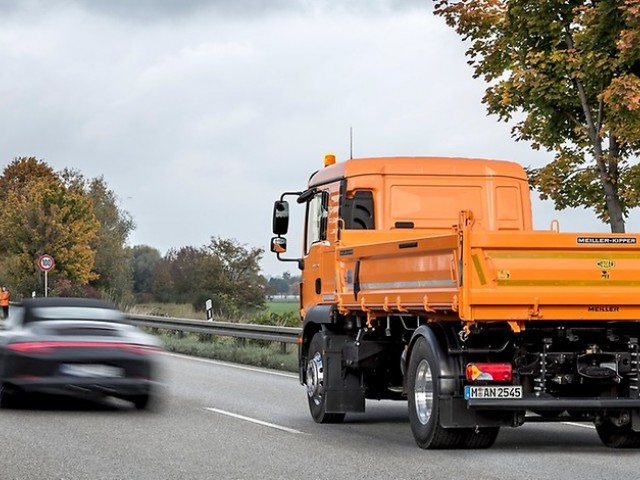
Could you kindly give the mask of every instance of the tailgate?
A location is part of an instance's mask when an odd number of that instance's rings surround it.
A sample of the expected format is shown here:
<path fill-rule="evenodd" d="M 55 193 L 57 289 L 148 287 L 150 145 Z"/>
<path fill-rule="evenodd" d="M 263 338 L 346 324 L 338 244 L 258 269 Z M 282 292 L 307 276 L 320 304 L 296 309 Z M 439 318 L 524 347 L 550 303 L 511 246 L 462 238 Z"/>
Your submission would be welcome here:
<path fill-rule="evenodd" d="M 463 282 L 460 303 L 460 316 L 466 320 L 640 320 L 640 245 L 637 234 L 597 234 L 545 232 L 475 232 L 470 228 L 465 230 L 463 237 Z"/>
<path fill-rule="evenodd" d="M 459 235 L 455 234 L 414 237 L 406 236 L 408 232 L 399 232 L 395 235 L 376 235 L 369 232 L 345 232 L 340 246 L 336 249 L 337 277 L 339 304 L 346 308 L 355 308 L 365 311 L 375 311 L 380 314 L 396 311 L 402 312 L 410 311 L 426 312 L 433 308 L 450 309 L 458 292 L 457 277 L 457 263 L 459 256 Z M 403 234 L 407 238 L 396 238 Z"/>

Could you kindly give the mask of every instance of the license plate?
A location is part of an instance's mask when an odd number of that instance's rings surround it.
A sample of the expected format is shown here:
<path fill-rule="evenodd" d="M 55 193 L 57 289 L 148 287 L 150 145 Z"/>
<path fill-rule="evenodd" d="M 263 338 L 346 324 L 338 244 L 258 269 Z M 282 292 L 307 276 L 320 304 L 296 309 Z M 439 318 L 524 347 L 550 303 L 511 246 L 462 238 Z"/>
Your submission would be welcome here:
<path fill-rule="evenodd" d="M 522 398 L 522 386 L 474 386 L 466 385 L 464 393 L 465 399 L 515 399 Z"/>
<path fill-rule="evenodd" d="M 124 376 L 124 372 L 122 368 L 98 364 L 62 364 L 60 367 L 60 372 L 65 375 L 80 377 L 101 378 L 115 378 Z"/>

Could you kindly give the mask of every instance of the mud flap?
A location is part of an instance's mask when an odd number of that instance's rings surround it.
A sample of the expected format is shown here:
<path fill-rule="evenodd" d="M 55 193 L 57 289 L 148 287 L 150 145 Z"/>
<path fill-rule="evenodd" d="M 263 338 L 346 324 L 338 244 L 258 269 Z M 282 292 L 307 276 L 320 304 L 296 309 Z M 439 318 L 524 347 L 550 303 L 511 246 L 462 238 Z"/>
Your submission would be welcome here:
<path fill-rule="evenodd" d="M 513 412 L 481 411 L 473 410 L 468 408 L 466 400 L 443 395 L 440 398 L 440 423 L 443 428 L 463 428 L 484 427 L 507 426 L 513 426 Z"/>
<path fill-rule="evenodd" d="M 326 413 L 365 412 L 365 388 L 362 375 L 359 371 L 345 368 L 343 364 L 343 349 L 351 340 L 345 336 L 326 334 L 323 337 L 327 373 L 325 396 Z"/>

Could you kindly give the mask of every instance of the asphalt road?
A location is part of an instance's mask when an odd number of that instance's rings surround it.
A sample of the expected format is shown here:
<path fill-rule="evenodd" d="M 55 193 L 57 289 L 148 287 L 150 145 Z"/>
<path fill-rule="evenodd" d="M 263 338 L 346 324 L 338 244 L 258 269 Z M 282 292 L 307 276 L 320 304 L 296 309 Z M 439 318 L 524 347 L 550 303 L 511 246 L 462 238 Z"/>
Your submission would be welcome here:
<path fill-rule="evenodd" d="M 166 354 L 164 358 L 167 388 L 162 407 L 157 413 L 137 412 L 125 403 L 112 400 L 100 404 L 43 399 L 24 409 L 0 411 L 0 480 L 72 480 L 129 479 L 133 480 L 192 479 L 522 479 L 600 479 L 637 478 L 640 471 L 640 451 L 613 450 L 602 446 L 592 426 L 585 424 L 532 424 L 516 429 L 503 429 L 494 447 L 488 450 L 424 451 L 415 445 L 409 428 L 405 402 L 368 402 L 367 413 L 348 415 L 343 425 L 316 425 L 308 414 L 304 390 L 294 375 Z"/>

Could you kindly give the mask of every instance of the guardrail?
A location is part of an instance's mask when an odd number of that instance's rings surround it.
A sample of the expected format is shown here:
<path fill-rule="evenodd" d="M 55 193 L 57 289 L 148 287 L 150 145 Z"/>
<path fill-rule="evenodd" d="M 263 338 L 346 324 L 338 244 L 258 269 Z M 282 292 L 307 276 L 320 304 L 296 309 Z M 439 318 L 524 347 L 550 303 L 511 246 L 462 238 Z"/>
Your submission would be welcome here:
<path fill-rule="evenodd" d="M 286 344 L 297 343 L 301 328 L 262 325 L 226 322 L 185 319 L 144 315 L 127 314 L 126 317 L 129 323 L 141 327 L 156 328 L 177 331 L 209 334 L 213 335 L 228 336 L 245 339 L 253 339 L 281 342 L 283 351 L 286 349 Z"/>

